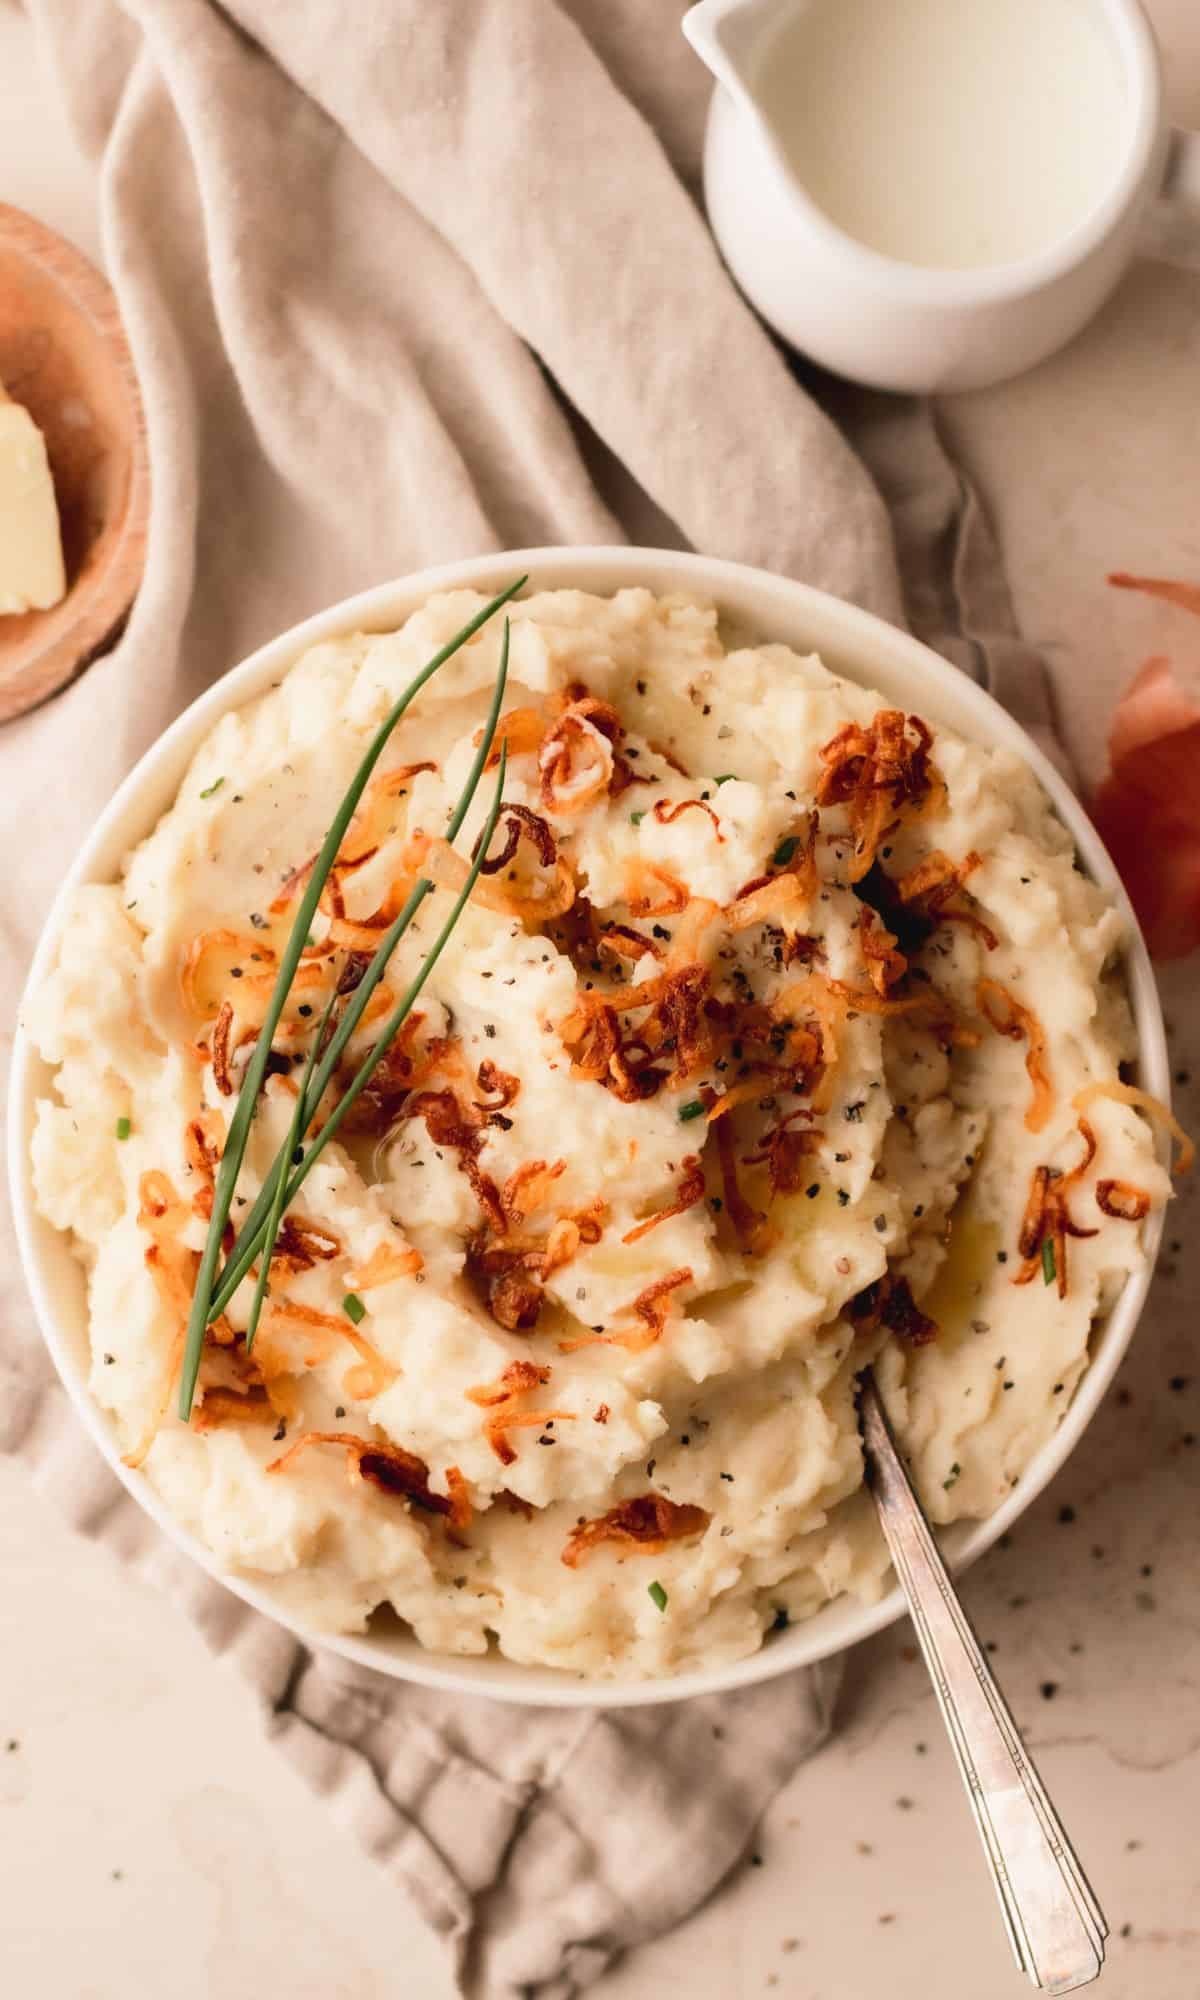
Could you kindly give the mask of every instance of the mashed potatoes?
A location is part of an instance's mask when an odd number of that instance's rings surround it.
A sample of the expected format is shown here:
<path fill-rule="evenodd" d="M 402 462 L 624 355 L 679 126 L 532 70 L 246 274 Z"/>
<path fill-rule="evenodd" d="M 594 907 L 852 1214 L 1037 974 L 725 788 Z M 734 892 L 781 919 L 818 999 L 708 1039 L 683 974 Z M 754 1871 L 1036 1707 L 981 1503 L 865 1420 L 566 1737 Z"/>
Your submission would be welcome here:
<path fill-rule="evenodd" d="M 182 1330 L 224 1135 L 310 860 L 375 729 L 413 673 L 483 602 L 467 591 L 434 598 L 398 632 L 317 645 L 273 691 L 215 727 L 174 803 L 113 885 L 83 889 L 26 1026 L 57 1074 L 34 1137 L 38 1199 L 86 1267 L 92 1331 L 92 1391 L 164 1502 L 234 1570 L 262 1579 L 312 1626 L 353 1631 L 389 1605 L 431 1649 L 504 1654 L 597 1677 L 657 1675 L 736 1658 L 841 1592 L 877 1595 L 887 1563 L 864 1493 L 853 1384 L 872 1358 L 933 1518 L 988 1515 L 1061 1420 L 1088 1359 L 1089 1328 L 1142 1257 L 1140 1219 L 1167 1194 L 1147 1123 L 1107 1087 L 1131 1047 L 1125 1000 L 1105 970 L 1120 940 L 1120 919 L 1075 868 L 1069 840 L 1022 762 L 926 726 L 777 644 L 726 650 L 713 609 L 631 588 L 609 600 L 558 591 L 513 606 L 507 802 L 486 873 L 409 1024 L 288 1216 L 252 1356 L 241 1341 L 253 1288 L 244 1282 L 206 1347 L 192 1425 L 173 1414 Z M 286 1136 L 302 1059 L 333 982 L 350 987 L 417 872 L 455 883 L 484 818 L 486 781 L 453 853 L 440 838 L 467 771 L 496 670 L 501 629 L 494 619 L 432 680 L 396 732 L 348 835 L 277 1036 L 234 1209 L 234 1226 Z M 449 904 L 444 886 L 424 904 L 386 974 L 393 999 L 416 972 Z M 350 1054 L 365 1054 L 384 1007 L 373 1002 Z"/>

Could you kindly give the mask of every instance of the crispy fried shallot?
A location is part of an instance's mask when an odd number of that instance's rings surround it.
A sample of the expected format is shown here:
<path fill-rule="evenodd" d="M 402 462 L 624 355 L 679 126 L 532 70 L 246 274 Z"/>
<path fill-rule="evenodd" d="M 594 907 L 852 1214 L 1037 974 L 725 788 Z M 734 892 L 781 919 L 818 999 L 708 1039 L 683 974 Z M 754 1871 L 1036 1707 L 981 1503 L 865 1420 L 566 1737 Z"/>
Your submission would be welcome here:
<path fill-rule="evenodd" d="M 706 1189 L 705 1178 L 699 1155 L 686 1155 L 682 1162 L 682 1175 L 674 1203 L 644 1219 L 623 1236 L 622 1242 L 628 1245 L 638 1241 L 664 1221 L 686 1212 L 704 1200 Z"/>
<path fill-rule="evenodd" d="M 500 718 L 485 766 L 485 771 L 491 771 L 498 765 L 503 747 L 507 746 L 510 763 L 515 756 L 538 752 L 547 729 L 547 722 L 537 710 L 530 708 L 519 708 L 510 711 Z M 483 731 L 481 727 L 474 735 L 473 742 L 476 749 L 483 742 Z"/>
<path fill-rule="evenodd" d="M 545 1294 L 529 1266 L 540 1268 L 540 1252 L 490 1243 L 485 1233 L 473 1239 L 466 1251 L 466 1271 L 482 1285 L 490 1315 L 511 1334 L 526 1334 L 537 1324 Z"/>
<path fill-rule="evenodd" d="M 811 1121 L 814 1114 L 808 1107 L 798 1107 L 772 1126 L 759 1140 L 759 1151 L 743 1156 L 746 1165 L 766 1164 L 772 1195 L 794 1194 L 811 1181 L 811 1158 L 825 1136 L 808 1123 L 800 1129 L 790 1129 L 800 1121 Z"/>
<path fill-rule="evenodd" d="M 346 1470 L 351 1485 L 367 1482 L 383 1492 L 403 1498 L 416 1508 L 445 1518 L 452 1529 L 463 1530 L 471 1523 L 472 1511 L 467 1483 L 456 1466 L 446 1469 L 447 1494 L 443 1495 L 429 1489 L 429 1466 L 421 1459 L 398 1446 L 376 1444 L 349 1433 L 310 1431 L 294 1442 L 286 1452 L 267 1466 L 267 1472 L 276 1475 L 292 1468 L 297 1458 L 313 1444 L 332 1444 L 346 1451 Z"/>
<path fill-rule="evenodd" d="M 405 793 L 412 778 L 422 772 L 438 770 L 435 762 L 423 760 L 398 767 L 378 775 L 371 781 L 344 836 L 319 905 L 329 915 L 344 918 L 344 903 L 340 881 L 370 861 L 393 829 L 384 823 L 392 809 L 392 801 Z M 287 875 L 270 907 L 273 915 L 281 915 L 301 886 L 308 880 L 317 859 L 315 854 Z"/>
<path fill-rule="evenodd" d="M 1097 1204 L 1103 1213 L 1111 1217 L 1136 1222 L 1145 1218 L 1149 1211 L 1151 1199 L 1149 1193 L 1126 1181 L 1112 1178 L 1103 1178 L 1097 1181 L 1095 1192 Z"/>
<path fill-rule="evenodd" d="M 544 808 L 562 817 L 583 811 L 611 790 L 616 768 L 614 752 L 624 732 L 615 708 L 585 693 L 570 701 L 551 724 L 538 750 L 541 796 Z"/>
<path fill-rule="evenodd" d="M 896 894 L 902 904 L 914 906 L 933 923 L 957 922 L 971 928 L 982 940 L 988 950 L 997 949 L 998 941 L 996 934 L 976 912 L 950 900 L 964 885 L 968 877 L 981 865 L 982 857 L 972 849 L 959 864 L 954 863 L 939 849 L 934 849 L 895 883 Z"/>
<path fill-rule="evenodd" d="M 722 913 L 730 931 L 738 932 L 760 922 L 776 924 L 783 930 L 785 947 L 792 944 L 798 931 L 800 916 L 805 913 L 819 885 L 816 857 L 816 844 L 819 828 L 819 815 L 814 811 L 808 815 L 803 836 L 791 836 L 780 845 L 777 854 L 788 854 L 786 862 L 743 884 L 736 897 Z"/>
<path fill-rule="evenodd" d="M 515 859 L 521 840 L 525 839 L 534 849 L 543 865 L 550 869 L 558 860 L 557 842 L 547 822 L 541 815 L 519 804 L 507 803 L 502 807 L 501 820 L 505 835 L 504 844 L 499 853 L 486 859 L 481 865 L 482 874 L 495 875 Z M 476 841 L 473 856 L 479 846 Z"/>
<path fill-rule="evenodd" d="M 563 916 L 571 908 L 576 892 L 574 874 L 566 857 L 559 854 L 549 875 L 535 874 L 520 882 L 511 879 L 513 871 L 502 881 L 481 872 L 470 895 L 473 903 L 537 927 Z M 410 867 L 445 888 L 460 891 L 469 873 L 469 862 L 445 841 L 423 835 L 414 837 L 407 851 Z"/>
<path fill-rule="evenodd" d="M 934 1342 L 939 1332 L 938 1324 L 916 1305 L 908 1279 L 889 1270 L 853 1297 L 845 1307 L 846 1314 L 860 1330 L 872 1329 L 881 1325 L 911 1348 Z"/>
<path fill-rule="evenodd" d="M 384 1138 L 405 1113 L 409 1098 L 415 1090 L 426 1085 L 438 1070 L 453 1060 L 458 1046 L 450 1036 L 433 1036 L 418 1046 L 418 1037 L 425 1020 L 423 1013 L 414 1012 L 395 1035 L 346 1119 L 347 1132 Z"/>
<path fill-rule="evenodd" d="M 601 1083 L 623 1102 L 636 1102 L 654 1093 L 665 1080 L 666 1071 L 652 1068 L 645 1044 L 636 1038 L 629 1045 L 623 1041 L 617 1013 L 597 995 L 582 996 L 570 1015 L 559 1024 L 560 1037 L 572 1060 L 572 1073 L 580 1078 Z M 643 1061 L 635 1065 L 629 1059 L 630 1048 L 643 1056 Z"/>
<path fill-rule="evenodd" d="M 480 1127 L 484 1120 L 478 1106 L 464 1108 L 451 1088 L 425 1090 L 412 1094 L 404 1103 L 402 1115 L 407 1118 L 420 1116 L 434 1145 L 456 1153 L 461 1170 L 470 1184 L 490 1226 L 500 1233 L 504 1232 L 508 1221 L 496 1183 L 479 1167 L 478 1156 L 482 1142 Z"/>
<path fill-rule="evenodd" d="M 625 1548 L 646 1554 L 660 1553 L 670 1542 L 689 1538 L 704 1532 L 711 1519 L 710 1512 L 697 1505 L 673 1502 L 662 1494 L 651 1492 L 618 1503 L 600 1518 L 579 1521 L 562 1551 L 562 1562 L 574 1569 L 588 1552 L 604 1542 L 614 1542 Z"/>
<path fill-rule="evenodd" d="M 606 928 L 597 941 L 597 948 L 608 951 L 615 956 L 635 962 L 647 954 L 661 962 L 664 955 L 663 947 L 652 938 L 648 938 L 631 926 L 612 924 Z"/>
<path fill-rule="evenodd" d="M 1179 1148 L 1173 1171 L 1180 1174 L 1189 1172 L 1194 1164 L 1196 1153 L 1195 1145 L 1168 1107 L 1150 1093 L 1139 1087 L 1118 1081 L 1094 1083 L 1084 1087 L 1073 1099 L 1073 1108 L 1079 1112 L 1085 1111 L 1091 1103 L 1103 1098 L 1129 1105 L 1141 1110 L 1152 1122 L 1158 1121 L 1172 1134 Z"/>
<path fill-rule="evenodd" d="M 233 1005 L 226 999 L 221 1004 L 212 1032 L 211 1041 L 211 1058 L 215 1082 L 220 1093 L 227 1096 L 233 1094 L 234 1086 L 230 1070 L 230 1057 L 229 1042 L 233 1019 Z"/>
<path fill-rule="evenodd" d="M 364 1263 L 346 1272 L 346 1282 L 355 1292 L 368 1291 L 416 1274 L 423 1268 L 423 1259 L 418 1249 L 405 1245 L 393 1244 L 385 1241 L 379 1244 Z"/>
<path fill-rule="evenodd" d="M 193 1412 L 191 1423 L 196 1430 L 206 1432 L 227 1425 L 275 1425 L 278 1421 L 276 1412 L 263 1388 L 255 1386 L 243 1392 L 218 1386 L 205 1388 Z"/>
<path fill-rule="evenodd" d="M 848 875 L 853 883 L 867 874 L 884 837 L 893 830 L 905 812 L 919 811 L 929 803 L 940 781 L 929 756 L 933 735 L 921 718 L 897 710 L 879 709 L 868 727 L 849 722 L 842 725 L 820 752 L 823 769 L 816 795 L 817 807 L 845 805 L 855 844 Z"/>
<path fill-rule="evenodd" d="M 481 1284 L 491 1315 L 509 1331 L 528 1331 L 537 1321 L 544 1296 L 543 1283 L 571 1260 L 584 1244 L 591 1246 L 600 1241 L 608 1205 L 599 1197 L 577 1211 L 561 1210 L 541 1240 L 522 1228 L 531 1214 L 547 1203 L 566 1163 L 525 1162 L 508 1177 L 499 1199 L 506 1226 L 500 1230 L 487 1221 L 468 1246 L 466 1269 Z"/>
<path fill-rule="evenodd" d="M 591 1333 L 559 1342 L 560 1352 L 570 1352 L 592 1345 L 610 1345 L 622 1347 L 632 1353 L 642 1352 L 657 1342 L 663 1331 L 672 1306 L 674 1292 L 694 1279 L 691 1267 L 681 1267 L 648 1284 L 635 1298 L 628 1309 L 643 1323 L 639 1327 L 602 1334 Z"/>
<path fill-rule="evenodd" d="M 724 1210 L 738 1238 L 742 1251 L 761 1255 L 775 1239 L 765 1216 L 751 1205 L 742 1192 L 737 1175 L 736 1144 L 732 1117 L 723 1117 L 715 1123 L 718 1159 L 722 1182 Z"/>
<path fill-rule="evenodd" d="M 800 877 L 787 872 L 758 878 L 744 886 L 736 899 L 725 908 L 724 916 L 728 930 L 736 933 L 760 923 L 770 923 L 781 927 L 786 933 L 798 931 L 801 918 L 807 913 L 810 897 Z"/>
<path fill-rule="evenodd" d="M 1044 1164 L 1035 1168 L 1018 1237 L 1018 1250 L 1023 1262 L 1012 1283 L 1023 1286 L 1029 1284 L 1039 1272 L 1047 1282 L 1054 1278 L 1060 1300 L 1068 1294 L 1067 1237 L 1084 1238 L 1096 1236 L 1097 1230 L 1079 1226 L 1071 1217 L 1067 1205 L 1068 1195 L 1089 1167 L 1098 1147 L 1094 1131 L 1084 1116 L 1080 1115 L 1077 1126 L 1084 1143 L 1084 1157 L 1067 1173 Z M 1046 1245 L 1052 1246 L 1047 1257 Z"/>
<path fill-rule="evenodd" d="M 359 1365 L 350 1369 L 344 1379 L 345 1393 L 358 1400 L 367 1400 L 382 1393 L 396 1381 L 399 1370 L 385 1359 L 346 1315 L 332 1315 L 279 1295 L 269 1293 L 261 1324 L 269 1339 L 280 1328 L 299 1329 L 305 1344 L 305 1365 L 311 1367 L 328 1355 L 334 1340 L 343 1339 L 360 1357 Z"/>
<path fill-rule="evenodd" d="M 541 1276 L 543 1281 L 572 1260 L 582 1245 L 593 1246 L 601 1239 L 608 1204 L 601 1198 L 595 1198 L 586 1208 L 560 1215 L 550 1228 L 541 1255 Z"/>
<path fill-rule="evenodd" d="M 690 810 L 696 810 L 708 817 L 712 823 L 718 844 L 725 844 L 719 816 L 708 803 L 699 799 L 689 799 L 673 802 L 659 798 L 652 808 L 652 817 L 661 824 L 672 824 L 683 814 Z"/>
<path fill-rule="evenodd" d="M 220 1162 L 223 1134 L 213 1113 L 205 1111 L 189 1122 L 185 1129 L 184 1151 L 187 1167 L 202 1178 L 211 1181 Z"/>
<path fill-rule="evenodd" d="M 235 996 L 239 1027 L 258 1029 L 277 978 L 277 954 L 260 935 L 238 933 L 223 927 L 198 933 L 189 944 L 179 973 L 183 999 L 193 1017 L 209 1021 L 217 1010 L 214 994 L 229 985 Z M 295 1025 L 290 1017 L 307 992 L 324 984 L 327 969 L 321 961 L 329 957 L 330 945 L 322 944 L 304 951 L 289 991 L 287 1025 Z M 227 992 L 224 1003 L 232 1005 Z"/>
<path fill-rule="evenodd" d="M 1033 1095 L 1025 1116 L 1026 1129 L 1036 1134 L 1044 1128 L 1053 1105 L 1053 1090 L 1046 1063 L 1046 1039 L 1044 1030 L 1036 1015 L 1015 998 L 1009 989 L 992 979 L 981 979 L 976 986 L 977 1005 L 988 1023 L 997 1033 L 1015 1040 L 1024 1040 L 1027 1045 L 1025 1064 L 1033 1089 Z"/>
<path fill-rule="evenodd" d="M 206 1220 L 211 1217 L 214 1200 L 215 1178 L 224 1144 L 224 1128 L 217 1110 L 209 1109 L 200 1113 L 186 1125 L 184 1133 L 184 1157 L 188 1173 L 195 1177 L 191 1200 L 192 1211 Z M 227 1250 L 233 1239 L 232 1231 L 227 1224 L 223 1245 Z"/>
<path fill-rule="evenodd" d="M 868 904 L 863 904 L 859 927 L 860 945 L 870 981 L 878 997 L 887 998 L 890 987 L 903 978 L 908 968 L 908 959 L 897 947 L 898 939 L 886 926 L 876 911 Z"/>
<path fill-rule="evenodd" d="M 541 1428 L 548 1422 L 559 1420 L 574 1420 L 575 1413 L 559 1409 L 518 1411 L 517 1404 L 528 1391 L 544 1385 L 550 1378 L 550 1367 L 520 1359 L 509 1363 L 495 1382 L 471 1388 L 465 1392 L 468 1399 L 488 1412 L 483 1425 L 485 1439 L 500 1462 L 506 1466 L 513 1464 L 518 1456 L 506 1435 L 513 1428 Z"/>
<path fill-rule="evenodd" d="M 566 1160 L 560 1159 L 551 1165 L 542 1159 L 532 1159 L 524 1162 L 511 1173 L 505 1183 L 501 1193 L 502 1208 L 510 1224 L 518 1223 L 543 1204 L 549 1197 L 553 1184 L 566 1170 Z"/>
<path fill-rule="evenodd" d="M 283 1217 L 271 1258 L 272 1270 L 278 1265 L 281 1270 L 293 1272 L 312 1268 L 316 1262 L 331 1261 L 342 1254 L 342 1243 L 336 1233 L 317 1221 L 303 1221 L 292 1212 Z"/>
<path fill-rule="evenodd" d="M 575 1074 L 602 1083 L 622 1100 L 632 1102 L 653 1094 L 664 1081 L 677 1088 L 710 1058 L 712 1046 L 705 1009 L 709 978 L 708 968 L 694 964 L 606 992 L 579 992 L 572 1012 L 559 1023 L 559 1034 L 572 1059 Z M 617 1016 L 645 1010 L 646 1016 L 631 1036 L 623 1037 Z M 670 1071 L 653 1066 L 660 1057 L 671 1059 Z"/>
<path fill-rule="evenodd" d="M 502 1071 L 491 1059 L 484 1059 L 478 1066 L 476 1074 L 476 1084 L 483 1096 L 478 1102 L 488 1115 L 488 1122 L 494 1122 L 495 1114 L 504 1110 L 515 1101 L 520 1091 L 520 1080 L 515 1074 Z"/>
<path fill-rule="evenodd" d="M 689 903 L 689 892 L 686 885 L 666 869 L 654 863 L 638 858 L 627 867 L 623 897 L 632 916 L 658 918 L 683 912 Z"/>

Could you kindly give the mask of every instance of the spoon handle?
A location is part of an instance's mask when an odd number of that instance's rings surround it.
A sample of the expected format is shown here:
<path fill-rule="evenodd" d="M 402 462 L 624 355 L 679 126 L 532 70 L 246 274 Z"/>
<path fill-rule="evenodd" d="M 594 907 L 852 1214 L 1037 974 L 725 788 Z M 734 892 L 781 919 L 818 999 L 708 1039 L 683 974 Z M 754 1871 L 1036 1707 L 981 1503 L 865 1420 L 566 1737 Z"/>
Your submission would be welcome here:
<path fill-rule="evenodd" d="M 962 1774 L 995 1882 L 1016 1960 L 1036 1987 L 1053 1994 L 1068 1993 L 1100 1976 L 1108 1925 L 1028 1754 L 960 1602 L 899 1455 L 872 1371 L 862 1377 L 860 1412 L 869 1481 L 881 1523 Z"/>

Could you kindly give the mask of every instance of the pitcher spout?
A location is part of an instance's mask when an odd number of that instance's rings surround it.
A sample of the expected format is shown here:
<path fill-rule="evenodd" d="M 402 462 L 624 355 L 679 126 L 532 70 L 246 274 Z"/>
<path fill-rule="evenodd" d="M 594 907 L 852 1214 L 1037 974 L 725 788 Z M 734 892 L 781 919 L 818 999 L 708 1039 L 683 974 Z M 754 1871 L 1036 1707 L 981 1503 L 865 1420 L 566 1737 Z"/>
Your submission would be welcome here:
<path fill-rule="evenodd" d="M 755 70 L 756 57 L 768 22 L 779 12 L 779 0 L 700 0 L 683 17 L 681 28 L 695 51 L 717 80 L 743 108 L 760 117 Z"/>

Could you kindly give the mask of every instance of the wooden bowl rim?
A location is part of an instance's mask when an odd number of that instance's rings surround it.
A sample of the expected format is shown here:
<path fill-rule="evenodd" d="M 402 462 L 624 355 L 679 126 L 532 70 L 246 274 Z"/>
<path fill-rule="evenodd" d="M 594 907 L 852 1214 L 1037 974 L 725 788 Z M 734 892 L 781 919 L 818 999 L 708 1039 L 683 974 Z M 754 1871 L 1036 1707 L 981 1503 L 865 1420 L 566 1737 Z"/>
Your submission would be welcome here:
<path fill-rule="evenodd" d="M 133 604 L 144 575 L 151 485 L 146 419 L 138 376 L 114 291 L 103 273 L 71 242 L 26 212 L 0 201 L 0 250 L 22 257 L 65 295 L 72 310 L 84 321 L 113 364 L 129 417 L 126 439 L 130 473 L 120 528 L 100 570 L 71 587 L 61 604 L 69 606 L 76 588 L 81 589 L 78 613 L 40 650 L 35 632 L 30 634 L 28 650 L 9 667 L 0 662 L 0 722 L 10 720 L 43 702 L 80 675 L 117 635 Z"/>

